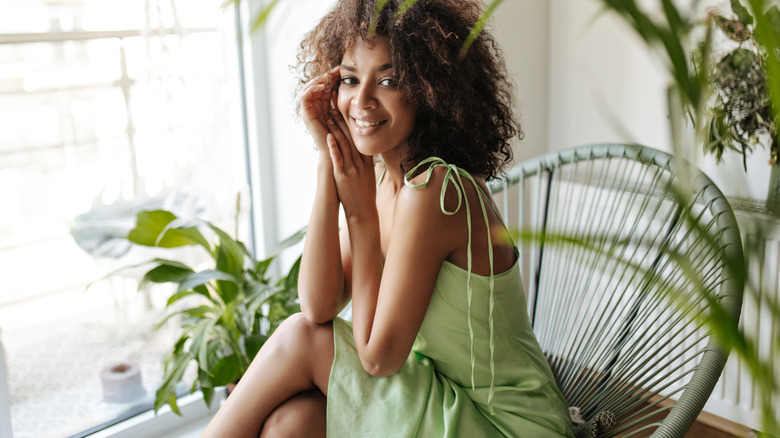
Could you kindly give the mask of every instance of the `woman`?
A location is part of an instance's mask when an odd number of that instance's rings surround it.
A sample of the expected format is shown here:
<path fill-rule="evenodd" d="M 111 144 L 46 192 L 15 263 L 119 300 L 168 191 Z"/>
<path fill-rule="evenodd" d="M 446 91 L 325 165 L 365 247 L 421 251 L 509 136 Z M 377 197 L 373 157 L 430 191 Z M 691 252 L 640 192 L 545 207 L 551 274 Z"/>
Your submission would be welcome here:
<path fill-rule="evenodd" d="M 299 58 L 303 67 L 301 116 L 320 153 L 317 186 L 300 272 L 299 291 L 302 313 L 289 318 L 265 344 L 242 379 L 208 427 L 204 436 L 305 436 L 383 436 L 572 436 L 567 409 L 529 325 L 514 247 L 496 236 L 504 229 L 483 181 L 497 176 L 511 159 L 510 140 L 521 132 L 511 113 L 511 93 L 499 51 L 491 36 L 483 31 L 463 57 L 460 50 L 482 11 L 479 3 L 461 0 L 419 0 L 402 13 L 399 0 L 390 0 L 377 16 L 374 0 L 342 0 L 303 41 Z M 336 316 L 352 300 L 352 324 Z M 347 218 L 339 232 L 339 206 Z"/>

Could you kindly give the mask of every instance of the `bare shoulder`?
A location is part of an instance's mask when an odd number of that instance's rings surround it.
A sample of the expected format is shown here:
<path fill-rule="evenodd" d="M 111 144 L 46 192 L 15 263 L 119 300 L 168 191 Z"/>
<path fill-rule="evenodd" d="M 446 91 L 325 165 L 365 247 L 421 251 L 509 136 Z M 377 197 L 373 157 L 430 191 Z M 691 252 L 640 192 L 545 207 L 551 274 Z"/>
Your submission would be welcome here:
<path fill-rule="evenodd" d="M 442 234 L 459 231 L 460 224 L 465 224 L 462 217 L 458 218 L 463 212 L 461 195 L 458 194 L 459 190 L 452 182 L 447 180 L 447 169 L 443 167 L 436 167 L 421 173 L 410 180 L 408 185 L 402 188 L 397 197 L 395 209 L 395 223 L 407 226 L 411 225 L 435 234 L 441 238 Z"/>
<path fill-rule="evenodd" d="M 464 210 L 462 205 L 466 202 L 465 197 L 469 197 L 470 200 L 477 201 L 477 193 L 473 185 L 464 177 L 453 172 L 448 174 L 448 167 L 438 166 L 417 175 L 409 181 L 410 185 L 417 187 L 405 187 L 403 193 L 399 195 L 399 204 L 411 205 L 416 208 L 428 208 L 432 211 L 437 210 L 442 215 L 452 219 Z M 442 212 L 442 202 L 444 208 L 448 213 Z M 482 187 L 481 181 L 475 178 Z M 402 209 L 405 205 L 399 205 Z"/>

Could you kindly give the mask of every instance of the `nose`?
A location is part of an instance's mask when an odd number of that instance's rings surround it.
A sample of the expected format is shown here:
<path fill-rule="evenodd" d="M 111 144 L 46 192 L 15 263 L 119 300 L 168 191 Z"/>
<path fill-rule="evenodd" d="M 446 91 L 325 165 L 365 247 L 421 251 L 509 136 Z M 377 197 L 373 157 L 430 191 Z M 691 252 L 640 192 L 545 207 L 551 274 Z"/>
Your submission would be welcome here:
<path fill-rule="evenodd" d="M 358 91 L 353 100 L 353 105 L 360 109 L 375 109 L 379 106 L 374 93 L 375 92 L 374 88 L 368 81 L 364 81 L 359 87 Z"/>

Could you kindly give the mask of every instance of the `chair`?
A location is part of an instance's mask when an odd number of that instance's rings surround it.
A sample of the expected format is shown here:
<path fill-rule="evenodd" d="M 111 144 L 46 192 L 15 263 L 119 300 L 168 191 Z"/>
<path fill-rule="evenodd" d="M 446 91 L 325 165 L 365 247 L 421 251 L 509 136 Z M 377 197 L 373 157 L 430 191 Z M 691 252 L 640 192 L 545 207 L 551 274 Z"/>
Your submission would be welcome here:
<path fill-rule="evenodd" d="M 663 152 L 637 145 L 612 144 L 581 147 L 549 154 L 515 166 L 506 179 L 490 186 L 510 230 L 519 230 L 520 256 L 532 325 L 568 405 L 578 407 L 586 421 L 607 410 L 613 413 L 618 425 L 598 436 L 682 437 L 698 416 L 717 382 L 727 358 L 728 349 L 713 336 L 707 323 L 714 318 L 737 327 L 744 284 L 744 261 L 739 231 L 731 207 L 717 187 L 696 169 Z M 679 191 L 687 181 L 693 189 L 689 192 Z"/>

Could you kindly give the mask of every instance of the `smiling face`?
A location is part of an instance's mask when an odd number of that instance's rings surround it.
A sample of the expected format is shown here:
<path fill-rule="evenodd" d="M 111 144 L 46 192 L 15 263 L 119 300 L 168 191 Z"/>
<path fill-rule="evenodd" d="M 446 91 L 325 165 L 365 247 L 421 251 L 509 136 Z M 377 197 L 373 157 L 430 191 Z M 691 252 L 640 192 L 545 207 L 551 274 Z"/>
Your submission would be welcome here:
<path fill-rule="evenodd" d="M 414 125 L 415 110 L 403 100 L 403 94 L 396 86 L 396 80 L 393 70 L 388 40 L 386 37 L 374 37 L 373 47 L 359 37 L 351 51 L 346 52 L 342 60 L 340 68 L 341 81 L 338 92 L 337 106 L 348 125 L 351 136 L 358 151 L 365 155 L 372 155 L 395 153 L 402 154 L 407 149 L 407 141 Z"/>

